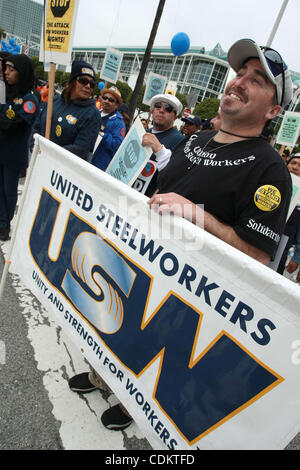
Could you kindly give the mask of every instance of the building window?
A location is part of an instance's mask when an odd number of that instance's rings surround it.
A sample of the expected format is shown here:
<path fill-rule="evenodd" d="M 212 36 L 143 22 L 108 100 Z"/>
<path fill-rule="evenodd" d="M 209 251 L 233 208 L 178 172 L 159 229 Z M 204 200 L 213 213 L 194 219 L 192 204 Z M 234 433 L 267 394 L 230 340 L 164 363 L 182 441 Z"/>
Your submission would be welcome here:
<path fill-rule="evenodd" d="M 216 63 L 209 82 L 208 88 L 217 92 L 219 91 L 219 92 L 223 91 L 222 88 L 226 74 L 227 74 L 227 68 L 221 65 Z"/>
<path fill-rule="evenodd" d="M 173 73 L 172 71 L 172 75 L 169 80 L 176 81 L 179 79 L 179 76 L 183 62 L 183 59 L 177 59 L 174 66 L 174 69 L 172 64 Z"/>
<path fill-rule="evenodd" d="M 206 87 L 209 81 L 209 80 L 213 66 L 213 63 L 206 60 L 194 58 L 191 66 L 189 74 L 187 80 L 188 82 L 199 86 L 203 86 Z"/>
<path fill-rule="evenodd" d="M 130 74 L 131 72 L 132 67 L 134 59 L 132 58 L 134 57 L 123 57 L 123 58 L 120 70 L 121 73 L 125 73 Z"/>
<path fill-rule="evenodd" d="M 155 61 L 153 69 L 153 72 L 163 76 L 165 76 L 169 77 L 172 69 L 172 65 L 173 61 L 171 58 L 157 58 Z"/>

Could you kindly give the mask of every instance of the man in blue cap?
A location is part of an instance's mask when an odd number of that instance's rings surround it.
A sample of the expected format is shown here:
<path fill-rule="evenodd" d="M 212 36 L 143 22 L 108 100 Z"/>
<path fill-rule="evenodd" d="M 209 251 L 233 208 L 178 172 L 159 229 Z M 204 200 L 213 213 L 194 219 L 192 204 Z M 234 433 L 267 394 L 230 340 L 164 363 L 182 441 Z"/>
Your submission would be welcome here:
<path fill-rule="evenodd" d="M 190 137 L 193 134 L 201 130 L 202 121 L 200 117 L 196 115 L 191 114 L 186 117 L 180 119 L 184 122 L 184 124 L 181 130 L 181 131 L 186 137 Z"/>

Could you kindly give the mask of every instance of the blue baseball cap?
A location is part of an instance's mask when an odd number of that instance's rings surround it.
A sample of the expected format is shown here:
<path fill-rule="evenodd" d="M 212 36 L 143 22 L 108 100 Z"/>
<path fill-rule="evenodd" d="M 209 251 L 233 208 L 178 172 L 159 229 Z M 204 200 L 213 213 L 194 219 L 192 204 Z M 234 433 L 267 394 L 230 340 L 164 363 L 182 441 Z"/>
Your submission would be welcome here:
<path fill-rule="evenodd" d="M 185 122 L 190 122 L 196 125 L 196 127 L 200 127 L 202 123 L 201 117 L 194 115 L 191 114 L 186 117 L 180 119 Z"/>

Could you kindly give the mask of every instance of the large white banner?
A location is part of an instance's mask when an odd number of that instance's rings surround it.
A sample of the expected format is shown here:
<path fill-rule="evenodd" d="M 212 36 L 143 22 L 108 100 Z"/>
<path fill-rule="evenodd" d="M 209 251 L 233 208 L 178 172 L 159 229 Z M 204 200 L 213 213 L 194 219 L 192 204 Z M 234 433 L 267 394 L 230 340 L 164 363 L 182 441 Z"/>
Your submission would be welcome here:
<path fill-rule="evenodd" d="M 45 139 L 37 137 L 41 151 L 34 166 L 21 214 L 11 255 L 11 271 L 17 273 L 68 334 L 90 363 L 103 377 L 133 416 L 154 449 L 178 450 L 205 449 L 282 449 L 298 432 L 300 416 L 300 288 L 293 283 L 183 219 L 159 216 L 147 207 L 147 198 L 143 195 Z"/>

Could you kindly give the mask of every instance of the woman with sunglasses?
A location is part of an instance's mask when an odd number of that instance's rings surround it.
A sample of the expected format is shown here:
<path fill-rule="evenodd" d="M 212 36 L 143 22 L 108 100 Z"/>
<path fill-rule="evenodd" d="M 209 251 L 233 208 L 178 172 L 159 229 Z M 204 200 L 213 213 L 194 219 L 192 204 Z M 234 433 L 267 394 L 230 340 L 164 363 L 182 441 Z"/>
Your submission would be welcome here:
<path fill-rule="evenodd" d="M 50 139 L 51 141 L 64 148 L 83 159 L 88 160 L 92 153 L 98 134 L 100 127 L 100 114 L 95 104 L 95 100 L 91 99 L 95 85 L 95 72 L 92 66 L 83 61 L 73 61 L 72 68 L 68 83 L 61 95 L 54 95 Z M 39 120 L 35 126 L 35 131 L 42 135 L 45 135 L 47 111 L 46 107 L 42 112 Z"/>

